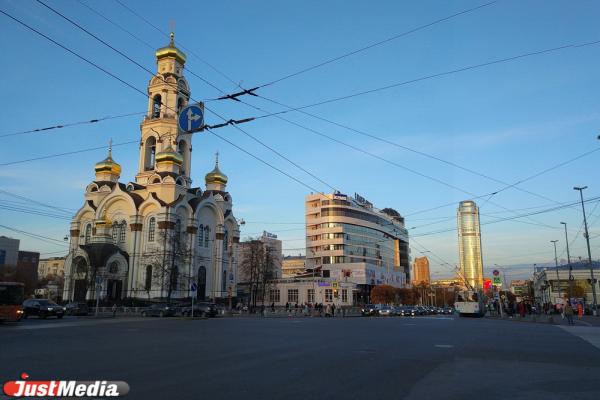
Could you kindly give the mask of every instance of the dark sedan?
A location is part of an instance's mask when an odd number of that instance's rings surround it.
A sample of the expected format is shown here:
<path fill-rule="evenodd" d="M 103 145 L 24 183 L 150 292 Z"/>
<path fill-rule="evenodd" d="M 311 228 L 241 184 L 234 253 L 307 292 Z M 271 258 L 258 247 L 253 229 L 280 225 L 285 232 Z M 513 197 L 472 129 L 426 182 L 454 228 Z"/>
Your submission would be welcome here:
<path fill-rule="evenodd" d="M 361 312 L 362 316 L 366 316 L 377 315 L 378 313 L 378 309 L 376 305 L 372 304 L 366 304 L 361 310 Z"/>
<path fill-rule="evenodd" d="M 68 315 L 83 316 L 88 315 L 89 311 L 89 306 L 85 303 L 72 302 L 65 305 L 66 313 Z"/>
<path fill-rule="evenodd" d="M 193 312 L 193 317 L 216 317 L 218 313 L 217 305 L 213 303 L 204 302 L 194 303 Z M 181 316 L 192 316 L 192 308 L 190 304 L 181 308 Z"/>
<path fill-rule="evenodd" d="M 65 311 L 64 307 L 61 306 L 48 299 L 28 299 L 24 301 L 23 306 L 24 317 L 26 318 L 30 316 L 37 316 L 40 318 L 46 318 L 52 316 L 54 316 L 60 319 L 64 316 Z"/>
<path fill-rule="evenodd" d="M 163 317 L 172 316 L 176 316 L 177 309 L 175 306 L 164 303 L 157 304 L 153 304 L 145 309 L 141 313 L 142 317 L 153 316 Z"/>

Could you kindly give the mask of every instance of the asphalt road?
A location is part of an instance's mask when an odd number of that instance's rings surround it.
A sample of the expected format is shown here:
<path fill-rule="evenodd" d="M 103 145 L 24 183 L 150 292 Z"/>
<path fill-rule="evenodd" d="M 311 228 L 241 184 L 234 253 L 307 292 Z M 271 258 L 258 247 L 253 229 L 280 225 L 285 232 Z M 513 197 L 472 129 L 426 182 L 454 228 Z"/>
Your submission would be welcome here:
<path fill-rule="evenodd" d="M 600 392 L 600 328 L 563 328 L 551 325 L 481 319 L 461 319 L 449 317 L 389 318 L 300 318 L 296 319 L 222 318 L 195 321 L 181 319 L 29 320 L 17 326 L 0 326 L 0 375 L 2 382 L 18 378 L 20 373 L 27 372 L 32 379 L 123 380 L 130 384 L 130 399 L 390 399 L 599 399 Z"/>

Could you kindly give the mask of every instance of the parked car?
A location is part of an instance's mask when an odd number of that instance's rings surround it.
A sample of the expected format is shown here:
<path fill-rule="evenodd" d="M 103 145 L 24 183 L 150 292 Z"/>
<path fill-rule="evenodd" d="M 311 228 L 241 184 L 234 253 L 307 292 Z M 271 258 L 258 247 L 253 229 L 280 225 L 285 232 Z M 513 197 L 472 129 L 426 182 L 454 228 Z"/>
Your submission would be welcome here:
<path fill-rule="evenodd" d="M 376 305 L 372 304 L 365 304 L 361 310 L 362 317 L 363 316 L 368 316 L 377 315 L 377 309 Z"/>
<path fill-rule="evenodd" d="M 392 307 L 386 305 L 382 305 L 382 306 L 378 308 L 378 315 L 381 316 L 393 316 L 394 314 Z"/>
<path fill-rule="evenodd" d="M 452 315 L 454 313 L 454 309 L 451 307 L 447 307 L 443 308 L 443 314 L 450 315 Z"/>
<path fill-rule="evenodd" d="M 193 309 L 193 313 L 195 317 L 216 317 L 218 313 L 217 305 L 213 303 L 203 302 L 198 302 L 200 303 L 195 303 Z M 192 308 L 191 304 L 186 306 L 183 306 L 180 310 L 182 316 L 192 316 Z"/>
<path fill-rule="evenodd" d="M 427 311 L 425 307 L 421 306 L 416 306 L 416 309 L 418 313 L 418 315 L 427 315 Z"/>
<path fill-rule="evenodd" d="M 50 316 L 54 316 L 60 319 L 64 316 L 65 308 L 57 304 L 50 300 L 46 299 L 28 299 L 24 301 L 23 306 L 24 317 L 26 318 L 30 316 L 37 316 L 40 318 L 46 318 Z"/>
<path fill-rule="evenodd" d="M 404 316 L 415 316 L 419 315 L 417 308 L 410 306 L 406 306 L 402 308 L 401 315 Z"/>
<path fill-rule="evenodd" d="M 141 312 L 142 317 L 153 316 L 164 317 L 171 316 L 175 316 L 177 311 L 177 307 L 173 305 L 169 305 L 165 303 L 156 303 L 158 304 L 153 304 L 148 307 Z"/>
<path fill-rule="evenodd" d="M 89 311 L 89 307 L 86 303 L 76 302 L 72 302 L 65 305 L 65 312 L 67 315 L 71 315 L 82 316 L 88 315 Z"/>

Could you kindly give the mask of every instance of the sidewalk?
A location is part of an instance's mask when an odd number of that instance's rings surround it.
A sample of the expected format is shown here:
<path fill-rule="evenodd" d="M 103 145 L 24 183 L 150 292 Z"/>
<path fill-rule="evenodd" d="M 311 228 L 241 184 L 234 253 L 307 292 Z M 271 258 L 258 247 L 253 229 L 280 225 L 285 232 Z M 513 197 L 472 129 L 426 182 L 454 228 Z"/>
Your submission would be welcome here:
<path fill-rule="evenodd" d="M 496 315 L 486 315 L 485 318 L 503 320 L 518 322 L 541 323 L 560 325 L 568 326 L 567 320 L 562 318 L 561 314 L 555 314 L 547 315 L 543 314 L 537 315 L 533 313 L 522 318 L 518 315 L 513 315 L 512 318 L 505 315 L 504 318 Z M 584 316 L 580 319 L 576 316 L 574 316 L 575 326 L 600 327 L 600 317 L 588 316 Z"/>

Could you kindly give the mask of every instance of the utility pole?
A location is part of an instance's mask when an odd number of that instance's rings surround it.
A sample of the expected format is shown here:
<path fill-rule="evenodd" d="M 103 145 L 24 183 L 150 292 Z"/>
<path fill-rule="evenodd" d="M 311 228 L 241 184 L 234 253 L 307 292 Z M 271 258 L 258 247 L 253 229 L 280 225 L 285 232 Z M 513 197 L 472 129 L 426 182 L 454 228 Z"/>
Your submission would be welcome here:
<path fill-rule="evenodd" d="M 555 263 L 556 273 L 558 293 L 558 297 L 561 298 L 560 284 L 559 271 L 557 259 L 557 252 L 556 243 L 559 241 L 557 240 L 552 240 L 549 242 L 553 243 L 554 247 L 555 257 Z"/>
<path fill-rule="evenodd" d="M 582 191 L 588 187 L 586 186 L 582 187 L 574 187 L 574 190 L 578 190 L 580 192 L 580 196 L 583 214 L 585 231 L 584 230 L 584 234 L 586 239 L 588 256 L 588 260 L 590 268 L 591 283 L 592 287 L 593 299 L 593 315 L 597 316 L 597 306 L 596 285 L 596 281 L 594 277 L 593 265 L 592 260 L 587 221 Z M 600 135 L 598 138 L 600 139 Z"/>
<path fill-rule="evenodd" d="M 565 234 L 566 246 L 567 258 L 569 270 L 569 293 L 568 291 L 569 302 L 572 295 L 572 289 L 573 281 L 572 268 L 570 256 L 569 244 L 567 228 L 567 224 L 564 222 L 559 222 L 564 225 Z"/>

